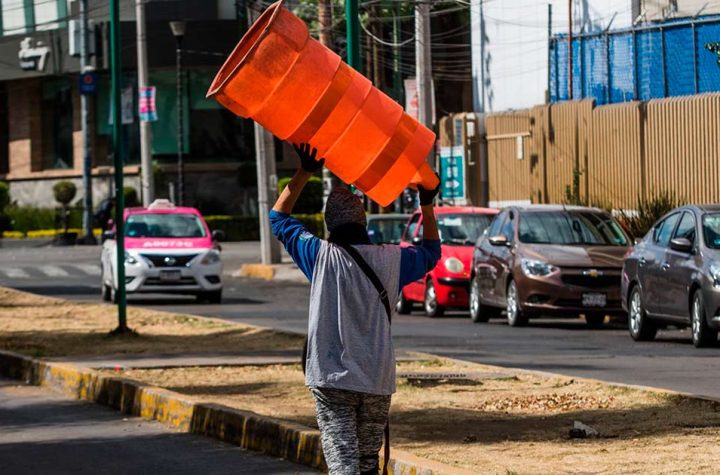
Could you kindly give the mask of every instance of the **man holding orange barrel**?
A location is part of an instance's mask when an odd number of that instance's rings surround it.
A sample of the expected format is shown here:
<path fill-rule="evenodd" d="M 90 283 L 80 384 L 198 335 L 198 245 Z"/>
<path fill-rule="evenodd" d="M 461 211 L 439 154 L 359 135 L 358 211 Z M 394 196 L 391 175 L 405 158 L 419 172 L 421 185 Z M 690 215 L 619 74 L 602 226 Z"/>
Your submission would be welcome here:
<path fill-rule="evenodd" d="M 420 202 L 424 218 L 424 241 L 422 245 L 403 248 L 392 245 L 372 245 L 368 235 L 365 211 L 360 200 L 346 188 L 338 187 L 328 197 L 325 212 L 325 221 L 330 235 L 327 241 L 314 236 L 290 213 L 308 179 L 323 166 L 324 160 L 317 160 L 317 151 L 306 144 L 295 147 L 301 159 L 301 167 L 279 197 L 270 214 L 273 232 L 311 283 L 308 334 L 303 362 L 306 384 L 314 396 L 323 449 L 330 475 L 378 474 L 379 468 L 379 451 L 382 445 L 383 433 L 388 434 L 388 414 L 392 395 L 395 391 L 395 360 L 390 328 L 392 307 L 404 286 L 422 277 L 438 263 L 441 251 L 438 231 L 432 205 L 440 187 L 430 190 L 419 186 Z M 384 474 L 387 469 L 388 453 L 386 448 Z"/>

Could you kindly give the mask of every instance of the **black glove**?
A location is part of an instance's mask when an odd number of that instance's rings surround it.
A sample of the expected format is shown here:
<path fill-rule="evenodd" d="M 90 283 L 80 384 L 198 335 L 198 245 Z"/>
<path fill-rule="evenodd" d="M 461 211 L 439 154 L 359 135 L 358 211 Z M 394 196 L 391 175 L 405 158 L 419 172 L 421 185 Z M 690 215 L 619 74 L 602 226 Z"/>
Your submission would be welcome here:
<path fill-rule="evenodd" d="M 305 143 L 303 144 L 295 144 L 293 145 L 301 161 L 301 168 L 308 173 L 314 173 L 321 169 L 325 162 L 325 158 L 317 160 L 317 149 L 310 146 L 310 144 Z"/>
<path fill-rule="evenodd" d="M 435 198 L 438 194 L 440 189 L 440 183 L 436 188 L 428 190 L 421 185 L 417 185 L 419 196 L 419 201 L 421 206 L 432 205 Z"/>

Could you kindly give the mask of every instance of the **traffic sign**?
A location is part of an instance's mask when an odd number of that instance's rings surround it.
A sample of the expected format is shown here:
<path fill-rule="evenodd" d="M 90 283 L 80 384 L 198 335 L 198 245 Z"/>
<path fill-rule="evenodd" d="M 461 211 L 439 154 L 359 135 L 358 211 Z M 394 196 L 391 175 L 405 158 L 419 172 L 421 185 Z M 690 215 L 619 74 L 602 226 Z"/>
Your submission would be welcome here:
<path fill-rule="evenodd" d="M 466 199 L 465 166 L 465 155 L 463 147 L 441 147 L 440 156 L 440 175 L 442 186 L 441 195 L 443 200 L 451 200 L 458 204 L 463 204 Z"/>
<path fill-rule="evenodd" d="M 79 90 L 81 94 L 93 94 L 97 93 L 97 75 L 93 72 L 87 72 L 80 74 Z"/>

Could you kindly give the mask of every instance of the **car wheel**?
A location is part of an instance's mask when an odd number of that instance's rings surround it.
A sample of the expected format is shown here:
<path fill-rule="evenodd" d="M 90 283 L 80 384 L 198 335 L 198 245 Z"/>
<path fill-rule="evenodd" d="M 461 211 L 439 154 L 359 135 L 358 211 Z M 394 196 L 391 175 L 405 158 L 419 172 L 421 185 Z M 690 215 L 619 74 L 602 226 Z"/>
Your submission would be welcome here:
<path fill-rule="evenodd" d="M 396 305 L 396 313 L 406 315 L 411 313 L 413 308 L 413 303 L 405 298 L 404 294 L 401 290 L 401 293 L 399 299 Z"/>
<path fill-rule="evenodd" d="M 588 328 L 593 329 L 598 329 L 604 326 L 605 319 L 605 315 L 601 314 L 585 314 L 585 321 Z"/>
<path fill-rule="evenodd" d="M 471 281 L 470 285 L 469 306 L 469 312 L 472 321 L 476 323 L 483 323 L 488 322 L 490 318 L 499 316 L 499 309 L 485 305 L 481 302 L 479 283 L 476 276 Z"/>
<path fill-rule="evenodd" d="M 692 339 L 693 343 L 696 348 L 714 346 L 717 342 L 718 331 L 712 329 L 708 326 L 707 322 L 702 294 L 701 290 L 696 290 L 693 296 L 691 311 L 691 317 Z"/>
<path fill-rule="evenodd" d="M 517 288 L 515 282 L 511 280 L 508 286 L 506 296 L 506 308 L 508 325 L 514 327 L 518 327 L 527 325 L 529 319 L 527 315 L 521 310 Z"/>
<path fill-rule="evenodd" d="M 212 304 L 218 304 L 222 303 L 222 288 L 221 290 L 211 291 L 201 293 L 197 295 L 196 299 L 201 302 Z"/>
<path fill-rule="evenodd" d="M 628 326 L 631 337 L 636 341 L 649 341 L 654 339 L 657 332 L 657 325 L 649 319 L 642 303 L 641 293 L 639 287 L 635 286 L 632 291 L 629 300 L 629 305 Z"/>
<path fill-rule="evenodd" d="M 427 316 L 431 318 L 435 318 L 443 316 L 445 310 L 443 306 L 439 305 L 437 301 L 437 294 L 432 279 L 428 279 L 427 282 L 425 291 L 424 304 L 425 311 Z"/>

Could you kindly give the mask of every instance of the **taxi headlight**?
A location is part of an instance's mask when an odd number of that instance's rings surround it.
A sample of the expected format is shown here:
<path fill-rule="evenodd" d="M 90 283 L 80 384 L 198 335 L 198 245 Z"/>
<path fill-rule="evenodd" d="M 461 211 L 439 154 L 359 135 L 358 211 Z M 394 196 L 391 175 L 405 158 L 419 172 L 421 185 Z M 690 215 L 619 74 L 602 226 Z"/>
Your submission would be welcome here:
<path fill-rule="evenodd" d="M 521 259 L 521 268 L 524 274 L 528 276 L 546 276 L 555 272 L 559 269 L 552 265 L 542 261 L 530 259 Z"/>
<path fill-rule="evenodd" d="M 454 257 L 451 257 L 445 260 L 444 265 L 447 270 L 452 273 L 462 273 L 464 270 L 464 265 L 459 259 Z"/>
<path fill-rule="evenodd" d="M 126 251 L 125 254 L 125 264 L 127 264 L 134 265 L 138 263 L 137 259 L 132 255 Z"/>
<path fill-rule="evenodd" d="M 212 265 L 217 263 L 220 262 L 220 255 L 218 251 L 214 250 L 212 250 L 205 254 L 201 261 L 202 266 L 203 265 Z"/>

